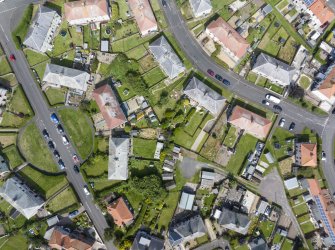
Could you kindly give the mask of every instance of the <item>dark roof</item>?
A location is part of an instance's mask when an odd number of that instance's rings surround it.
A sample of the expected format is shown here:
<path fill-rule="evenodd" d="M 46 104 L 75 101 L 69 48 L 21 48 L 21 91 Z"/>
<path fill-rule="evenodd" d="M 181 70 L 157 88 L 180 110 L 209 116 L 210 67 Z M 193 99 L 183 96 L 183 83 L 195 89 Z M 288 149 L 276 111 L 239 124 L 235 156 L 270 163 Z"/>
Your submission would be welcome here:
<path fill-rule="evenodd" d="M 131 248 L 133 250 L 148 250 L 146 249 L 155 250 L 159 250 L 164 249 L 164 240 L 162 239 L 157 238 L 149 234 L 144 231 L 138 231 L 134 240 L 133 244 Z"/>
<path fill-rule="evenodd" d="M 258 237 L 253 239 L 248 243 L 250 250 L 267 250 L 269 249 L 265 241 L 262 237 Z"/>
<path fill-rule="evenodd" d="M 242 234 L 246 234 L 248 230 L 250 224 L 250 220 L 248 216 L 245 214 L 240 213 L 230 210 L 226 208 L 222 208 L 222 212 L 218 220 L 218 223 L 223 226 L 231 230 L 238 232 Z"/>

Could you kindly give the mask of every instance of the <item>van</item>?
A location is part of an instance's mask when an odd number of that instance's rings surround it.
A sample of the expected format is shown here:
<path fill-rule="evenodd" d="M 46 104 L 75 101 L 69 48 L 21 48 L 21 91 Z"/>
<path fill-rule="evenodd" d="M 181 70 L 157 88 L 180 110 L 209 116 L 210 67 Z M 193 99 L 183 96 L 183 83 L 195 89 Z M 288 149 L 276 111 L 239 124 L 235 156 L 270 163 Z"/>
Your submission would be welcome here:
<path fill-rule="evenodd" d="M 266 99 L 274 103 L 279 104 L 281 101 L 279 98 L 271 94 L 266 94 L 265 97 Z"/>

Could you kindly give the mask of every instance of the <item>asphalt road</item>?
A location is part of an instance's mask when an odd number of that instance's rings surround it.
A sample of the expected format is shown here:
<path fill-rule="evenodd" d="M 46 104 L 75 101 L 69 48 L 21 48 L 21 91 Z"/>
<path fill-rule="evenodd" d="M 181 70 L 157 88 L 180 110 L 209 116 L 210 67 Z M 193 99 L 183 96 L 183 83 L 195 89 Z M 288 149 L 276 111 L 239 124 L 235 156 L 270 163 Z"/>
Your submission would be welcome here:
<path fill-rule="evenodd" d="M 9 57 L 10 54 L 14 54 L 16 58 L 16 61 L 10 63 L 19 83 L 21 83 L 25 93 L 35 113 L 36 123 L 40 130 L 47 129 L 50 136 L 56 145 L 56 149 L 58 150 L 66 168 L 66 172 L 68 180 L 73 186 L 80 200 L 101 237 L 103 237 L 104 229 L 108 227 L 107 223 L 99 208 L 95 204 L 92 195 L 87 196 L 84 192 L 83 189 L 85 182 L 81 175 L 77 173 L 73 170 L 73 164 L 72 155 L 77 152 L 71 144 L 64 146 L 62 140 L 61 135 L 57 132 L 55 124 L 51 122 L 50 117 L 52 113 L 47 104 L 40 89 L 33 79 L 30 69 L 24 54 L 21 50 L 17 50 L 11 38 L 11 23 L 15 22 L 16 16 L 12 16 L 16 11 L 15 6 L 19 7 L 24 6 L 33 1 L 23 0 L 10 0 L 0 3 L 0 42 L 4 49 L 5 54 Z M 108 249 L 117 249 L 111 242 L 105 242 Z"/>
<path fill-rule="evenodd" d="M 170 30 L 188 58 L 192 62 L 193 66 L 206 75 L 207 75 L 207 69 L 211 69 L 231 82 L 231 86 L 228 87 L 228 89 L 244 99 L 245 100 L 260 104 L 266 94 L 270 92 L 265 89 L 249 83 L 243 78 L 231 71 L 226 70 L 214 62 L 205 52 L 188 29 L 186 24 L 175 1 L 171 1 L 166 1 L 166 7 L 161 6 L 168 24 Z M 323 149 L 327 156 L 326 161 L 322 162 L 323 171 L 331 191 L 333 194 L 335 191 L 335 177 L 333 147 L 333 143 L 335 135 L 335 115 L 325 116 L 321 116 L 311 113 L 304 109 L 293 104 L 286 99 L 282 98 L 280 105 L 283 110 L 279 116 L 278 122 L 283 116 L 286 120 L 286 123 L 295 122 L 297 126 L 296 127 L 295 133 L 300 133 L 302 128 L 307 127 L 314 130 L 322 137 L 323 143 Z M 222 82 L 213 79 L 223 87 L 227 88 Z"/>

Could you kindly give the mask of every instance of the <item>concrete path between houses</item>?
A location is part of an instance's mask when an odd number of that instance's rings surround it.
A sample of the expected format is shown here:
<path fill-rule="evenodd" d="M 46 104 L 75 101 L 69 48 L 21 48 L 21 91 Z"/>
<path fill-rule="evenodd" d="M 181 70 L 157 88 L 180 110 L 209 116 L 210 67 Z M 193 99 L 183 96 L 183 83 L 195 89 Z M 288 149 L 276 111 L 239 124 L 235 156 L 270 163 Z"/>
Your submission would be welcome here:
<path fill-rule="evenodd" d="M 205 135 L 206 135 L 206 132 L 203 130 L 201 130 L 201 131 L 193 144 L 191 148 L 191 150 L 196 152 Z"/>

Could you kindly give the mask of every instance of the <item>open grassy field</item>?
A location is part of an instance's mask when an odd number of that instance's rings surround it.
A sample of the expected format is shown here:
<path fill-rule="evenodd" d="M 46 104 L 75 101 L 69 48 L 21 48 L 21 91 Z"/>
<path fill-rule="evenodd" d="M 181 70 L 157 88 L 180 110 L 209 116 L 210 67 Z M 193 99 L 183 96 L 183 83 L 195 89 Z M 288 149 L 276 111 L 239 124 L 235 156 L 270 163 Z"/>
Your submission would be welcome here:
<path fill-rule="evenodd" d="M 20 170 L 19 174 L 23 176 L 26 181 L 33 187 L 38 190 L 40 194 L 44 196 L 46 199 L 53 195 L 53 194 L 59 190 L 68 183 L 65 176 L 66 175 L 49 176 L 42 173 L 29 166 L 27 166 Z"/>
<path fill-rule="evenodd" d="M 10 145 L 2 150 L 2 151 L 8 160 L 9 162 L 10 168 L 12 169 L 20 165 L 24 162 L 16 146 L 17 145 Z"/>
<path fill-rule="evenodd" d="M 0 56 L 0 75 L 4 75 L 9 73 L 12 72 L 11 68 L 5 55 L 1 55 L 3 56 Z"/>
<path fill-rule="evenodd" d="M 83 112 L 79 110 L 67 109 L 61 109 L 58 113 L 61 120 L 64 125 L 65 129 L 69 136 L 72 141 L 77 148 L 78 152 L 82 159 L 86 159 L 90 154 L 93 147 L 93 129 L 90 124 L 87 116 Z"/>
<path fill-rule="evenodd" d="M 45 95 L 47 96 L 48 101 L 51 106 L 59 104 L 63 104 L 65 103 L 66 93 L 67 92 L 65 88 L 59 88 L 61 89 L 55 88 L 49 88 L 45 91 Z"/>
<path fill-rule="evenodd" d="M 133 152 L 136 157 L 140 157 L 150 159 L 152 159 L 154 156 L 155 151 L 157 142 L 156 140 L 150 140 L 138 138 L 133 138 Z"/>
<path fill-rule="evenodd" d="M 30 49 L 25 49 L 23 50 L 25 54 L 27 59 L 30 66 L 33 66 L 42 62 L 45 61 L 49 60 L 49 58 L 48 56 L 44 54 L 38 53 Z"/>
<path fill-rule="evenodd" d="M 86 173 L 87 177 L 96 177 L 104 174 L 108 172 L 108 156 L 106 155 L 98 155 L 96 156 L 91 158 L 87 161 L 81 166 L 81 169 Z"/>
<path fill-rule="evenodd" d="M 193 136 L 199 127 L 202 123 L 202 122 L 205 118 L 207 114 L 205 110 L 200 110 L 202 111 L 195 112 L 192 116 L 187 123 L 184 128 L 184 131 L 188 133 L 189 135 Z"/>
<path fill-rule="evenodd" d="M 160 68 L 161 67 L 154 67 L 156 68 L 152 69 L 146 73 L 142 76 L 144 81 L 146 82 L 149 87 L 150 87 L 156 84 L 166 78 L 165 74 L 163 72 Z"/>
<path fill-rule="evenodd" d="M 34 123 L 32 123 L 26 127 L 19 141 L 19 144 L 21 148 L 23 156 L 27 159 L 27 161 L 40 168 L 47 171 L 52 172 L 58 172 L 58 167 L 54 161 L 51 153 L 48 147 L 46 142 L 42 136 L 40 132 Z"/>
<path fill-rule="evenodd" d="M 9 237 L 5 237 L 3 240 L 3 242 L 0 247 L 1 247 L 2 250 L 22 249 L 28 249 L 28 245 L 29 243 L 27 237 L 27 236 L 20 232 L 17 234 Z"/>
<path fill-rule="evenodd" d="M 47 210 L 53 213 L 66 210 L 67 208 L 71 208 L 71 210 L 74 210 L 76 206 L 77 208 L 79 205 L 76 195 L 71 187 L 68 187 L 52 199 L 46 206 L 47 206 Z"/>

